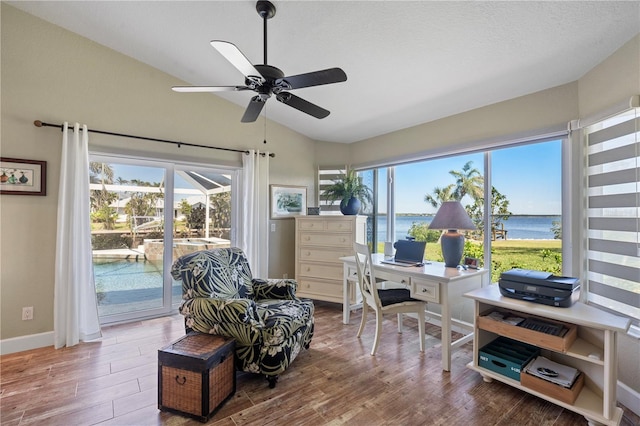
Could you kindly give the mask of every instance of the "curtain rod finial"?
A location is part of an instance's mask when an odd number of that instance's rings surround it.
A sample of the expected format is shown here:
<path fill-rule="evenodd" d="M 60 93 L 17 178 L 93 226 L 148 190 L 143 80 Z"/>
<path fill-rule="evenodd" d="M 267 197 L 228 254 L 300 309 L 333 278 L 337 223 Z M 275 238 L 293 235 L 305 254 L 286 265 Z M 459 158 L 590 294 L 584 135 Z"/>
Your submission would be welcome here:
<path fill-rule="evenodd" d="M 38 127 L 42 127 L 43 126 L 43 122 L 39 120 L 35 120 L 34 122 L 34 126 Z"/>

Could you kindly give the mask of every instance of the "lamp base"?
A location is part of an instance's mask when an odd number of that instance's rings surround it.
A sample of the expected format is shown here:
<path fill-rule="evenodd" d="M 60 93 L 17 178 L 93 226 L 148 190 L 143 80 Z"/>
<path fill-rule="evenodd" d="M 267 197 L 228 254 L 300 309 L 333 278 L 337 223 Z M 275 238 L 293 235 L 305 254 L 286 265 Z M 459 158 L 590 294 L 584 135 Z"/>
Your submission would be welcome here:
<path fill-rule="evenodd" d="M 458 230 L 449 230 L 441 235 L 441 245 L 442 253 L 445 263 L 445 267 L 452 267 L 456 268 L 460 263 L 464 249 L 464 236 L 456 231 Z"/>

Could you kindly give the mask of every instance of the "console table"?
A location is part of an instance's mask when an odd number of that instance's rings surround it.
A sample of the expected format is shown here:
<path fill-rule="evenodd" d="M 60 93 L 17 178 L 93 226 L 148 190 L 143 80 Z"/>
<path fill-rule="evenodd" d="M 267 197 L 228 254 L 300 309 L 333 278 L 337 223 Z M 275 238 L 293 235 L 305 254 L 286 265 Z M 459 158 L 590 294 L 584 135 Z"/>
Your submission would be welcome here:
<path fill-rule="evenodd" d="M 410 267 L 398 266 L 381 263 L 384 259 L 384 255 L 380 253 L 373 253 L 372 258 L 372 266 L 378 279 L 405 285 L 411 291 L 411 297 L 440 306 L 441 313 L 433 311 L 428 307 L 427 314 L 430 318 L 439 319 L 442 330 L 442 369 L 449 372 L 451 368 L 451 351 L 472 339 L 472 306 L 465 306 L 463 295 L 467 292 L 488 285 L 490 278 L 489 271 L 484 269 L 479 270 L 450 268 L 445 267 L 443 262 L 427 262 L 422 266 Z M 357 269 L 354 256 L 340 257 L 343 264 L 343 324 L 349 324 L 350 311 L 361 307 L 361 303 L 351 304 L 352 286 L 357 285 Z M 453 322 L 471 333 L 457 340 L 452 342 L 451 333 L 451 326 Z M 459 317 L 452 319 L 452 312 L 456 312 Z M 464 314 L 468 315 L 469 320 L 465 321 Z"/>
<path fill-rule="evenodd" d="M 475 290 L 465 295 L 475 301 L 474 342 L 474 359 L 467 367 L 480 373 L 487 383 L 494 379 L 517 388 L 584 416 L 591 425 L 597 424 L 618 425 L 621 421 L 623 409 L 616 407 L 617 366 L 616 332 L 627 332 L 630 325 L 630 320 L 579 302 L 567 308 L 554 307 L 505 297 L 501 295 L 497 285 L 492 285 L 484 288 Z M 479 366 L 479 349 L 501 335 L 540 347 L 543 356 L 578 369 L 585 375 L 584 385 L 573 404 L 561 401 L 551 395 L 522 385 L 521 382 Z M 577 327 L 577 337 L 565 347 L 550 347 L 541 339 L 517 331 L 522 327 L 501 325 L 498 329 L 482 318 L 489 312 L 495 309 L 526 317 L 532 316 L 564 323 L 572 327 Z"/>

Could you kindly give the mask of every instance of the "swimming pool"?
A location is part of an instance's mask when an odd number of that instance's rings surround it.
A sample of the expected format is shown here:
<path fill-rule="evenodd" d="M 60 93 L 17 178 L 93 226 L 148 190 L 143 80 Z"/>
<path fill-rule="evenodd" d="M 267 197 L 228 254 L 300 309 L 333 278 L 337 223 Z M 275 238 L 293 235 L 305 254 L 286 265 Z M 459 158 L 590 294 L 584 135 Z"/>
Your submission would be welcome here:
<path fill-rule="evenodd" d="M 94 250 L 93 255 L 94 275 L 99 314 L 100 317 L 163 307 L 163 267 L 162 262 L 165 245 L 163 239 L 145 239 L 144 244 L 136 249 Z M 172 257 L 174 261 L 183 255 L 202 250 L 226 247 L 230 247 L 230 241 L 226 239 L 211 237 L 209 238 L 181 238 L 173 240 Z M 172 303 L 177 305 L 181 300 L 181 283 L 172 282 Z"/>
<path fill-rule="evenodd" d="M 94 258 L 94 275 L 99 317 L 163 307 L 163 280 L 162 263 L 157 261 L 128 259 L 108 259 Z M 181 299 L 181 283 L 174 282 L 172 286 L 172 303 L 179 303 Z"/>

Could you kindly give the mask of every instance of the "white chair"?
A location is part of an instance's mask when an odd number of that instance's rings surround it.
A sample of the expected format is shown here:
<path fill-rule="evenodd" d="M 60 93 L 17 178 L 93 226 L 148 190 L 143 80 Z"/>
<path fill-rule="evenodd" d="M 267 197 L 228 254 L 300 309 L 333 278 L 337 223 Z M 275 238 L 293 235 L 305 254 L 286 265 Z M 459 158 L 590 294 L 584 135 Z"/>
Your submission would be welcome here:
<path fill-rule="evenodd" d="M 425 341 L 425 316 L 426 302 L 411 298 L 409 289 L 403 288 L 390 288 L 380 289 L 377 284 L 374 270 L 371 266 L 372 262 L 368 245 L 354 243 L 355 254 L 359 287 L 363 298 L 362 320 L 357 335 L 360 339 L 366 322 L 369 307 L 375 311 L 376 317 L 376 328 L 374 342 L 371 355 L 374 356 L 378 346 L 382 324 L 383 314 L 390 313 L 398 314 L 398 333 L 402 332 L 403 313 L 417 313 L 420 337 L 420 351 L 424 353 Z"/>

